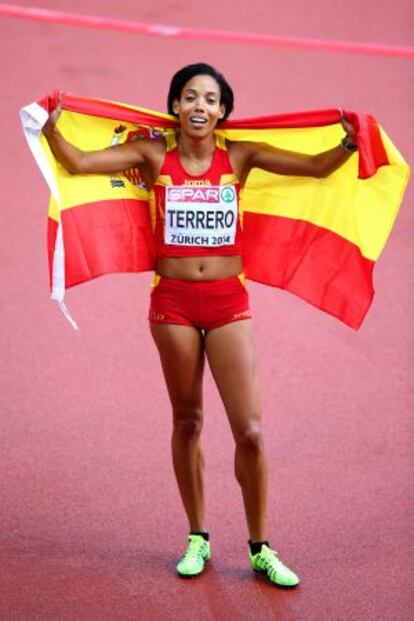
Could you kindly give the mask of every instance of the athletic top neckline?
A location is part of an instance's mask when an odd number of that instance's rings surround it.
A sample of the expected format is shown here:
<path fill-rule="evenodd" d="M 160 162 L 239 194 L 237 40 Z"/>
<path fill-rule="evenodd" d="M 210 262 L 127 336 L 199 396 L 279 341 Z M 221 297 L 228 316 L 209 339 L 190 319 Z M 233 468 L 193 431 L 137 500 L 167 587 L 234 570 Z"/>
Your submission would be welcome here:
<path fill-rule="evenodd" d="M 189 172 L 184 166 L 182 162 L 180 154 L 177 147 L 178 162 L 184 173 L 189 177 L 193 179 L 201 179 L 206 177 L 211 171 L 213 165 L 215 154 L 216 147 L 216 145 L 212 155 L 210 164 L 209 165 L 205 172 L 201 173 L 202 174 L 195 175 Z"/>

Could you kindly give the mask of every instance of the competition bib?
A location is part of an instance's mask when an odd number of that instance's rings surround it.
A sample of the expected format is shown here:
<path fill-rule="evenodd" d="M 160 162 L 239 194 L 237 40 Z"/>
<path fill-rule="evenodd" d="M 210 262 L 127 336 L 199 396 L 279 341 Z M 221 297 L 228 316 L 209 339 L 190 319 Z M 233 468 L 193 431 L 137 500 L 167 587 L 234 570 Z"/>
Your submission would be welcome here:
<path fill-rule="evenodd" d="M 232 185 L 220 186 L 180 186 L 166 186 L 165 217 L 165 243 L 173 245 L 198 246 L 214 247 L 228 245 L 233 245 L 235 241 L 238 209 L 236 188 Z"/>

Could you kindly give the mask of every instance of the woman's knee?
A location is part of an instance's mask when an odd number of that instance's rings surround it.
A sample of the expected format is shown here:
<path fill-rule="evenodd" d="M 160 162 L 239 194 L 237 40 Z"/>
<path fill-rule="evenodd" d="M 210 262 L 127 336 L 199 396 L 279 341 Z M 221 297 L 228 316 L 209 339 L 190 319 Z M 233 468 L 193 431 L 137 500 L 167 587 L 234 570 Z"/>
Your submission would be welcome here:
<path fill-rule="evenodd" d="M 203 417 L 201 408 L 176 407 L 178 408 L 174 408 L 174 418 L 173 420 L 174 432 L 187 439 L 192 439 L 199 436 L 201 432 L 203 424 Z"/>
<path fill-rule="evenodd" d="M 236 448 L 241 451 L 247 453 L 254 455 L 260 455 L 263 451 L 264 447 L 262 431 L 258 425 L 247 427 L 239 432 L 237 434 L 235 438 L 236 444 Z"/>

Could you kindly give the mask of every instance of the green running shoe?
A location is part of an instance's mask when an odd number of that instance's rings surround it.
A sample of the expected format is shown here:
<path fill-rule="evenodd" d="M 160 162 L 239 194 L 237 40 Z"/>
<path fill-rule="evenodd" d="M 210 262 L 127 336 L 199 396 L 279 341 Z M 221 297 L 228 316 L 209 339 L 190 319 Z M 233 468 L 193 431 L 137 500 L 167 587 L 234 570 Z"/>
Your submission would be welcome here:
<path fill-rule="evenodd" d="M 267 576 L 271 582 L 280 586 L 289 587 L 295 586 L 299 584 L 299 577 L 291 570 L 282 563 L 278 557 L 276 551 L 270 549 L 267 545 L 263 544 L 260 552 L 254 555 L 249 552 L 250 563 L 254 571 L 267 574 Z"/>
<path fill-rule="evenodd" d="M 197 535 L 189 534 L 189 543 L 186 551 L 183 557 L 177 565 L 176 567 L 177 571 L 181 576 L 186 577 L 194 576 L 200 574 L 204 570 L 205 564 L 210 558 L 210 542 L 205 540 L 201 535 Z"/>

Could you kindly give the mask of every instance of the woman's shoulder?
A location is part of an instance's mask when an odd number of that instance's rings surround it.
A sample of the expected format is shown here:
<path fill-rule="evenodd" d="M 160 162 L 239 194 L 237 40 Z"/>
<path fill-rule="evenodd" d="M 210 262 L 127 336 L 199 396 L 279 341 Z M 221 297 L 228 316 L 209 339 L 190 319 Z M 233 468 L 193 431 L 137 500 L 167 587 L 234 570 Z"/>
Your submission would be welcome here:
<path fill-rule="evenodd" d="M 154 152 L 154 154 L 163 153 L 167 150 L 167 141 L 165 137 L 161 136 L 150 138 L 144 137 L 139 139 L 137 143 L 142 145 L 146 150 L 150 152 Z"/>
<path fill-rule="evenodd" d="M 248 141 L 244 141 L 232 140 L 226 139 L 226 147 L 234 170 L 237 171 L 239 178 L 243 178 L 246 168 L 248 162 L 254 147 L 254 143 Z"/>
<path fill-rule="evenodd" d="M 233 154 L 241 156 L 248 154 L 255 148 L 255 143 L 250 141 L 242 140 L 232 140 L 226 138 L 225 142 L 227 150 Z"/>
<path fill-rule="evenodd" d="M 167 150 L 167 144 L 166 140 L 162 137 L 148 138 L 144 137 L 137 141 L 141 150 L 145 152 L 145 158 L 150 166 L 152 168 L 159 169 L 164 161 L 165 154 Z"/>

